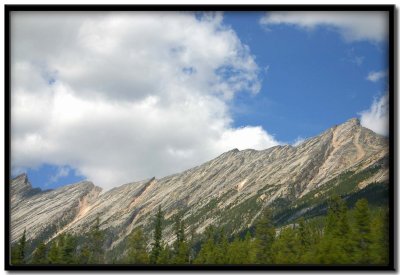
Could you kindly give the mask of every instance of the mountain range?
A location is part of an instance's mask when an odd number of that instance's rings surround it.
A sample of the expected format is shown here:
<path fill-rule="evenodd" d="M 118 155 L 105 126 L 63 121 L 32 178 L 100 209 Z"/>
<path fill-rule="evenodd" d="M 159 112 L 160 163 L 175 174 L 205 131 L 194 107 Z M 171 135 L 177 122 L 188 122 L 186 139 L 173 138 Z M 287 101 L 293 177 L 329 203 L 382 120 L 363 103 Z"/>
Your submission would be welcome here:
<path fill-rule="evenodd" d="M 165 215 L 164 239 L 168 244 L 174 241 L 173 220 L 174 214 L 181 213 L 188 230 L 193 230 L 197 233 L 201 233 L 210 225 L 218 225 L 232 234 L 251 228 L 264 208 L 273 209 L 275 225 L 282 226 L 292 223 L 299 217 L 312 218 L 323 214 L 326 209 L 326 200 L 333 195 L 339 195 L 346 199 L 350 204 L 358 198 L 365 197 L 372 203 L 384 203 L 387 199 L 389 172 L 389 147 L 387 138 L 361 126 L 358 119 L 351 119 L 342 124 L 334 126 L 317 136 L 308 139 L 296 146 L 281 145 L 259 151 L 250 149 L 240 151 L 236 149 L 226 152 L 214 159 L 191 169 L 159 179 L 153 177 L 139 182 L 132 182 L 104 191 L 91 182 L 83 181 L 51 190 L 42 190 L 32 187 L 26 174 L 22 174 L 12 179 L 10 189 L 10 242 L 15 243 L 26 229 L 27 241 L 50 241 L 63 232 L 82 234 L 88 231 L 99 217 L 100 226 L 106 233 L 106 244 L 108 250 L 124 249 L 124 240 L 133 229 L 139 226 L 143 227 L 145 232 L 151 233 L 153 217 L 160 205 Z"/>

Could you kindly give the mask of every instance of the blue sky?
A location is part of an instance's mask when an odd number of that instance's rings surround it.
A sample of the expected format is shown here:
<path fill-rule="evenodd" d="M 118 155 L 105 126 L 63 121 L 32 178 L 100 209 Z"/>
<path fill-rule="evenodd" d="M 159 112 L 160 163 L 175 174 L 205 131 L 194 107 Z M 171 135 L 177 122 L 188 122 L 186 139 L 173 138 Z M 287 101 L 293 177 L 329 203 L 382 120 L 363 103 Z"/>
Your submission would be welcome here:
<path fill-rule="evenodd" d="M 298 137 L 306 138 L 317 135 L 333 125 L 342 123 L 352 117 L 359 117 L 358 113 L 369 108 L 374 97 L 378 97 L 387 89 L 385 79 L 381 79 L 376 83 L 367 80 L 366 76 L 372 71 L 385 71 L 387 67 L 385 60 L 387 44 L 375 44 L 365 41 L 351 43 L 345 42 L 339 34 L 326 28 L 321 28 L 311 32 L 303 31 L 291 26 L 275 26 L 266 31 L 258 22 L 265 13 L 226 13 L 225 22 L 231 25 L 242 39 L 250 48 L 261 68 L 268 68 L 263 77 L 263 87 L 257 96 L 242 94 L 235 98 L 235 106 L 238 110 L 234 115 L 236 125 L 261 124 L 280 140 L 290 143 Z"/>
<path fill-rule="evenodd" d="M 15 94 L 12 104 L 15 111 L 12 131 L 16 146 L 12 147 L 13 174 L 26 171 L 33 185 L 44 189 L 53 188 L 88 178 L 106 189 L 131 181 L 137 181 L 154 176 L 160 177 L 198 165 L 233 147 L 263 149 L 279 144 L 293 144 L 299 140 L 314 136 L 333 126 L 354 117 L 360 117 L 363 125 L 382 134 L 382 119 L 387 119 L 385 97 L 387 89 L 387 43 L 384 28 L 369 31 L 362 23 L 371 21 L 374 28 L 382 22 L 382 16 L 360 15 L 353 16 L 304 14 L 252 12 L 228 12 L 203 20 L 199 15 L 194 20 L 190 14 L 178 19 L 163 18 L 168 37 L 156 38 L 138 31 L 127 36 L 113 32 L 115 21 L 107 18 L 95 27 L 80 17 L 70 25 L 58 18 L 50 18 L 51 24 L 36 24 L 39 19 L 35 15 L 27 19 L 15 18 L 15 41 L 25 41 L 12 58 Z M 81 40 L 68 42 L 77 51 L 64 53 L 79 61 L 73 65 L 58 56 L 69 46 L 46 44 L 43 52 L 32 46 L 52 38 L 52 34 L 68 41 L 68 34 L 77 30 Z M 45 102 L 54 105 L 51 112 L 30 115 L 27 100 L 37 90 L 27 86 L 42 81 L 37 89 Z M 148 61 L 140 55 L 137 66 L 122 55 L 142 50 L 134 35 L 160 43 L 149 51 L 144 42 L 143 51 L 152 53 Z M 167 59 L 162 63 L 162 43 L 175 45 L 172 51 L 178 61 Z M 212 68 L 222 68 L 238 72 L 220 77 Z M 167 26 L 187 26 L 191 29 L 185 37 L 185 27 L 178 33 L 170 31 Z M 183 66 L 182 74 L 166 72 L 161 65 L 173 70 L 174 66 Z M 158 23 L 150 21 L 147 28 L 157 35 Z M 30 70 L 38 79 L 23 79 L 24 70 Z M 125 76 L 123 71 L 110 70 L 114 66 L 133 70 Z M 234 51 L 232 56 L 218 51 L 218 47 Z M 152 79 L 147 72 L 140 77 L 147 68 L 159 77 Z M 141 21 L 126 19 L 127 28 Z M 21 30 L 29 24 L 32 34 Z M 39 42 L 35 31 L 44 34 Z M 202 132 L 207 138 L 197 140 Z M 161 88 L 156 86 L 158 82 L 166 84 Z M 196 36 L 203 37 L 203 41 L 195 40 Z M 132 43 L 138 44 L 133 52 Z M 170 42 L 176 34 L 178 40 Z M 112 61 L 106 59 L 114 53 Z M 85 75 L 87 68 L 93 70 Z"/>

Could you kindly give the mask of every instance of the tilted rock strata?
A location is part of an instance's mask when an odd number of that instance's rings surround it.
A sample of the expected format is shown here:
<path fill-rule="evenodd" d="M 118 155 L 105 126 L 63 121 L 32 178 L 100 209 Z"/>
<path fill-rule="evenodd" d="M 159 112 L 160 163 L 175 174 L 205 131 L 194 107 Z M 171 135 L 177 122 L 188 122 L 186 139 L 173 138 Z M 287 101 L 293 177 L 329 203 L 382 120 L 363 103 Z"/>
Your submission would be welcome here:
<path fill-rule="evenodd" d="M 11 194 L 13 194 L 11 198 L 11 239 L 14 241 L 21 236 L 25 228 L 27 233 L 27 239 L 35 239 L 52 227 L 57 231 L 62 230 L 63 227 L 76 217 L 79 212 L 80 202 L 90 195 L 95 197 L 99 193 L 101 189 L 90 182 L 85 181 L 78 183 L 65 186 L 54 190 L 46 191 L 37 190 L 30 196 L 24 196 L 19 201 L 13 200 L 13 195 L 15 199 L 19 197 L 18 190 L 24 190 L 26 195 L 33 190 L 26 177 L 22 179 L 11 181 Z M 26 188 L 22 189 L 19 186 L 23 184 L 31 189 Z"/>
<path fill-rule="evenodd" d="M 246 227 L 253 223 L 260 209 L 254 210 L 250 204 L 254 201 L 266 206 L 281 198 L 291 201 L 295 201 L 315 189 L 322 186 L 330 180 L 347 171 L 358 172 L 383 161 L 388 155 L 388 144 L 387 139 L 365 128 L 361 127 L 358 120 L 352 119 L 341 125 L 336 126 L 313 138 L 307 140 L 295 147 L 289 145 L 277 146 L 260 151 L 250 149 L 241 151 L 235 149 L 225 153 L 210 161 L 186 171 L 159 179 L 152 178 L 144 181 L 126 184 L 100 194 L 100 189 L 88 182 L 79 183 L 44 193 L 38 193 L 17 202 L 19 192 L 27 192 L 25 187 L 14 188 L 12 203 L 12 241 L 17 239 L 25 227 L 29 233 L 28 238 L 34 238 L 40 235 L 44 228 L 64 218 L 66 220 L 49 239 L 64 231 L 79 233 L 85 232 L 93 225 L 96 218 L 100 217 L 101 227 L 113 233 L 108 241 L 110 249 L 119 244 L 134 227 L 142 226 L 150 230 L 153 215 L 160 204 L 167 220 L 180 211 L 184 211 L 184 218 L 201 233 L 208 225 L 221 222 L 221 217 L 228 213 L 242 215 L 239 227 Z M 359 183 L 359 188 L 363 188 L 374 181 L 387 182 L 388 170 L 387 165 L 375 174 Z M 172 226 L 169 222 L 165 230 L 167 241 L 173 241 Z M 234 210 L 241 205 L 250 209 L 245 215 Z M 17 178 L 12 181 L 11 186 L 22 180 Z"/>

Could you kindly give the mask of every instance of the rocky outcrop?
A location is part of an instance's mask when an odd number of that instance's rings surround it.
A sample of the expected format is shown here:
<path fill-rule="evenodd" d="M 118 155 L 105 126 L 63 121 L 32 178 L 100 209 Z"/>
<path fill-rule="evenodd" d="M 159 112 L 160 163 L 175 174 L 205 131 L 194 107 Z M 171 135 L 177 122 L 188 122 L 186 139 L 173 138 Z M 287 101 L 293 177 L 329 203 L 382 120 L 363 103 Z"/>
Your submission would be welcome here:
<path fill-rule="evenodd" d="M 42 192 L 23 197 L 15 194 L 27 194 L 29 188 L 25 187 L 26 175 L 15 178 L 10 184 L 15 187 L 12 192 L 12 237 L 14 242 L 26 227 L 29 238 L 43 237 L 49 240 L 61 232 L 85 233 L 99 216 L 101 228 L 108 231 L 108 243 L 110 249 L 116 247 L 136 226 L 143 226 L 148 233 L 151 228 L 152 218 L 158 206 L 162 207 L 167 220 L 171 220 L 174 214 L 182 211 L 187 224 L 193 227 L 199 232 L 203 231 L 207 225 L 214 224 L 223 225 L 235 232 L 250 226 L 264 207 L 282 207 L 295 204 L 299 200 L 333 182 L 337 178 L 346 173 L 356 174 L 371 170 L 354 186 L 359 189 L 364 188 L 373 182 L 388 182 L 388 166 L 386 162 L 388 155 L 388 142 L 386 138 L 362 127 L 357 119 L 352 119 L 341 125 L 336 126 L 313 138 L 307 140 L 295 147 L 290 145 L 278 146 L 260 151 L 250 149 L 241 151 L 234 149 L 210 161 L 186 171 L 159 179 L 152 179 L 126 184 L 100 194 L 100 190 L 91 183 L 86 182 L 70 185 L 44 193 Z M 173 238 L 171 222 L 167 222 L 165 232 L 166 240 L 171 242 Z M 43 234 L 44 230 L 56 224 L 56 228 L 50 234 Z M 369 169 L 378 165 L 378 169 Z"/>
<path fill-rule="evenodd" d="M 41 188 L 32 188 L 32 186 L 29 181 L 26 173 L 23 173 L 15 178 L 11 181 L 10 192 L 10 197 L 12 204 L 16 204 L 21 201 L 22 201 L 24 197 L 28 197 L 41 192 Z"/>
<path fill-rule="evenodd" d="M 48 239 L 55 233 L 60 231 L 76 217 L 80 211 L 82 202 L 87 198 L 91 196 L 91 200 L 95 200 L 101 189 L 90 182 L 86 181 L 65 186 L 57 189 L 44 192 L 32 192 L 32 189 L 23 186 L 23 180 L 26 176 L 15 178 L 11 183 L 11 186 L 19 186 L 11 196 L 11 239 L 13 243 L 23 232 L 26 228 L 27 240 L 39 238 Z"/>

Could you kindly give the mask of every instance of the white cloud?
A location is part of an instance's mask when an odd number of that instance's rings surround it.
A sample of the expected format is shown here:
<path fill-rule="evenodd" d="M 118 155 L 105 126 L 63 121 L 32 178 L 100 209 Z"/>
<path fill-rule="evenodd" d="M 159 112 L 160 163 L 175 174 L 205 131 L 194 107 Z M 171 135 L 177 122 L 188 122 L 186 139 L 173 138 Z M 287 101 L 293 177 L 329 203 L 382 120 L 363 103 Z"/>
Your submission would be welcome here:
<path fill-rule="evenodd" d="M 59 167 L 57 172 L 56 174 L 51 176 L 49 180 L 49 184 L 57 182 L 60 178 L 62 178 L 68 176 L 70 172 L 70 168 L 65 166 L 63 167 Z"/>
<path fill-rule="evenodd" d="M 367 79 L 368 80 L 372 82 L 376 82 L 383 78 L 385 78 L 387 75 L 387 71 L 373 71 L 368 74 Z"/>
<path fill-rule="evenodd" d="M 388 96 L 387 94 L 378 99 L 374 99 L 373 103 L 369 109 L 361 112 L 360 115 L 360 119 L 361 125 L 372 130 L 377 133 L 383 135 L 387 136 L 389 132 L 389 105 Z"/>
<path fill-rule="evenodd" d="M 304 142 L 306 139 L 299 136 L 299 138 L 298 136 L 292 144 L 293 146 L 297 146 Z"/>
<path fill-rule="evenodd" d="M 232 129 L 228 129 L 223 133 L 222 137 L 219 142 L 218 147 L 225 148 L 225 151 L 235 148 L 241 150 L 248 149 L 252 149 L 261 150 L 269 147 L 278 145 L 279 144 L 275 139 L 275 138 L 263 130 L 262 127 L 258 126 L 254 127 L 248 126 L 242 128 Z M 250 140 L 249 137 L 253 137 Z"/>
<path fill-rule="evenodd" d="M 14 171 L 37 167 L 44 163 L 74 168 L 79 173 L 106 189 L 128 182 L 140 180 L 154 176 L 160 177 L 195 166 L 233 148 L 249 148 L 264 149 L 279 143 L 260 126 L 234 128 L 229 108 L 229 101 L 239 92 L 257 93 L 260 88 L 259 69 L 247 46 L 242 43 L 232 29 L 222 24 L 222 14 L 208 14 L 198 19 L 192 13 L 131 13 L 64 13 L 15 12 L 11 19 L 12 65 L 11 69 L 12 79 L 11 103 L 12 107 L 11 144 L 12 167 Z"/>
<path fill-rule="evenodd" d="M 379 42 L 383 41 L 387 38 L 388 30 L 388 12 L 368 11 L 293 11 L 291 12 L 268 12 L 260 21 L 261 24 L 266 27 L 273 25 L 282 24 L 292 25 L 307 30 L 311 31 L 319 27 L 328 27 L 334 31 L 338 32 L 345 40 L 349 42 L 366 40 L 373 42 Z"/>

